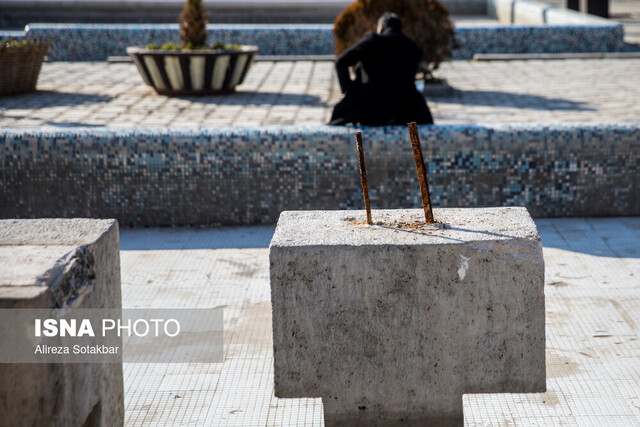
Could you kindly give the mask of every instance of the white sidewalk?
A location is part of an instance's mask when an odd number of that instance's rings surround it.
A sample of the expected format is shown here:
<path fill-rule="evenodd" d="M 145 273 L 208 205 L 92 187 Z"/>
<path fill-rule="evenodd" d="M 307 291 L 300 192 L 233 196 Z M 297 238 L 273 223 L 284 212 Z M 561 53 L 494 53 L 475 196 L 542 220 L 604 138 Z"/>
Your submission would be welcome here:
<path fill-rule="evenodd" d="M 224 307 L 225 325 L 225 362 L 220 364 L 125 364 L 126 425 L 289 426 L 323 425 L 321 399 L 276 399 L 273 395 L 273 378 L 268 248 L 273 226 L 211 229 L 121 229 L 123 307 L 184 308 Z M 640 426 L 640 218 L 606 218 L 602 219 L 544 219 L 536 221 L 543 239 L 546 268 L 547 356 L 547 392 L 542 394 L 503 394 L 469 395 L 464 396 L 465 425 L 549 425 Z"/>

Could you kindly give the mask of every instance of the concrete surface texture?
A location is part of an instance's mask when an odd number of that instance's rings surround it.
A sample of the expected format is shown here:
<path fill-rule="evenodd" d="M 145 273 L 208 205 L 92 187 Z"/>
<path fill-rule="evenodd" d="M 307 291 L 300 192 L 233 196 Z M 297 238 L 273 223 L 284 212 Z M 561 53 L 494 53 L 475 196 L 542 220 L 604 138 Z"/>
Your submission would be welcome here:
<path fill-rule="evenodd" d="M 293 62 L 257 62 L 252 68 L 238 94 L 192 98 L 171 98 L 158 95 L 143 83 L 133 64 L 75 63 L 44 63 L 39 82 L 39 93 L 0 98 L 0 126 L 32 127 L 43 126 L 67 127 L 72 126 L 195 126 L 316 125 L 326 123 L 330 117 L 333 106 L 341 97 L 332 62 L 297 61 Z M 480 62 L 458 61 L 443 64 L 436 74 L 445 78 L 456 91 L 453 96 L 427 99 L 437 124 L 508 122 L 561 123 L 587 121 L 635 121 L 640 115 L 640 106 L 636 101 L 640 96 L 640 85 L 631 84 L 640 73 L 640 59 L 620 59 L 588 60 L 543 60 Z"/>
<path fill-rule="evenodd" d="M 54 308 L 66 311 L 71 308 L 120 308 L 121 301 L 118 224 L 112 220 L 88 220 L 43 219 L 39 220 L 0 220 L 0 309 L 27 308 Z M 73 425 L 116 426 L 124 423 L 123 384 L 122 367 L 117 364 L 10 364 L 2 363 L 0 370 L 0 426 L 30 425 L 67 426 Z"/>
<path fill-rule="evenodd" d="M 462 398 L 463 393 L 545 392 L 544 265 L 540 237 L 526 208 L 486 208 L 482 209 L 434 209 L 435 225 L 424 224 L 423 210 L 373 210 L 374 226 L 366 225 L 363 211 L 283 211 L 270 246 L 271 297 L 273 316 L 275 395 L 279 397 L 322 397 L 325 425 L 363 425 L 463 425 Z"/>
<path fill-rule="evenodd" d="M 281 399 L 274 396 L 268 245 L 273 235 L 272 226 L 209 229 L 121 229 L 123 307 L 224 308 L 225 339 L 225 362 L 217 364 L 124 364 L 126 419 L 127 426 L 165 426 L 188 425 L 225 426 L 324 426 L 322 399 L 302 398 Z M 466 426 L 606 426 L 640 426 L 640 331 L 637 318 L 640 311 L 640 217 L 599 219 L 539 219 L 535 221 L 542 238 L 545 265 L 546 347 L 547 392 L 531 394 L 507 393 L 465 394 L 463 400 Z"/>
<path fill-rule="evenodd" d="M 2 298 L 2 308 L 9 308 L 15 305 L 21 306 L 29 304 L 38 307 L 49 307 L 55 304 L 50 288 L 64 274 L 66 269 L 74 265 L 77 260 L 74 255 L 76 247 L 62 245 L 50 247 L 45 247 L 32 245 L 14 246 L 0 246 L 0 264 L 2 268 L 0 279 L 0 294 Z M 85 274 L 83 287 L 92 288 L 92 281 L 87 279 Z"/>

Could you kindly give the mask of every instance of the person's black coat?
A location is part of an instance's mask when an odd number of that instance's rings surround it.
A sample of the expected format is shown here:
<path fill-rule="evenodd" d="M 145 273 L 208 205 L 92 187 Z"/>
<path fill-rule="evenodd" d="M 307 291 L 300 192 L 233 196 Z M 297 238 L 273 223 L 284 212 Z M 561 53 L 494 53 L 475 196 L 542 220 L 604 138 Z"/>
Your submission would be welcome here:
<path fill-rule="evenodd" d="M 342 91 L 346 95 L 335 107 L 329 125 L 343 125 L 349 123 L 376 126 L 383 125 L 404 124 L 414 121 L 420 124 L 433 124 L 433 119 L 424 99 L 415 86 L 415 77 L 422 54 L 421 49 L 411 40 L 399 31 L 387 31 L 381 34 L 369 33 L 356 44 L 343 52 L 336 60 L 336 69 Z M 357 78 L 353 82 L 349 76 L 349 66 L 357 66 Z"/>

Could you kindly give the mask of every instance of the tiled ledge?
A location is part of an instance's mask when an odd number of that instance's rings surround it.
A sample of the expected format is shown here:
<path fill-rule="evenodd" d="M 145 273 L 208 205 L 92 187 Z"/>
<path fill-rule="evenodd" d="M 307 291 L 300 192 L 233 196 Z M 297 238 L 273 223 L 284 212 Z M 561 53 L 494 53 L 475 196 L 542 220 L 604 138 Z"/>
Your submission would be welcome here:
<path fill-rule="evenodd" d="M 461 24 L 456 29 L 456 38 L 461 48 L 454 50 L 453 59 L 471 59 L 475 53 L 552 53 L 575 52 L 605 52 L 624 50 L 623 29 L 620 24 L 527 26 L 517 25 L 475 26 Z M 159 44 L 178 40 L 178 24 L 29 24 L 27 37 L 52 39 L 52 45 L 48 56 L 51 61 L 104 61 L 110 56 L 125 55 L 127 46 L 144 46 L 152 42 Z M 209 40 L 257 45 L 261 55 L 328 55 L 334 53 L 334 39 L 331 25 L 321 24 L 220 24 L 208 26 Z"/>
<path fill-rule="evenodd" d="M 0 131 L 0 176 L 4 184 L 0 196 L 0 218 L 66 217 L 116 218 L 125 226 L 273 224 L 282 210 L 359 208 L 363 205 L 353 140 L 356 128 L 321 126 L 274 126 L 229 128 L 142 128 L 120 129 L 95 128 L 43 129 L 4 129 Z M 439 207 L 504 206 L 526 206 L 535 217 L 640 215 L 640 192 L 637 171 L 640 166 L 640 122 L 560 125 L 456 125 L 422 126 L 420 130 L 428 166 L 433 203 Z M 372 204 L 376 208 L 416 207 L 421 204 L 406 127 L 362 128 Z"/>

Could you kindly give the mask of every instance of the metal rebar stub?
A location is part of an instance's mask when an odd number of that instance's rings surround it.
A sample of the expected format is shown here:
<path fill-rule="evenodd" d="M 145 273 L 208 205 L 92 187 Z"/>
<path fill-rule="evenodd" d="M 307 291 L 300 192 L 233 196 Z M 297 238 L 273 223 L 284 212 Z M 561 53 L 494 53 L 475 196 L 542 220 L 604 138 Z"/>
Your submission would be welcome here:
<path fill-rule="evenodd" d="M 407 123 L 408 126 L 417 172 L 421 192 L 421 196 L 425 217 L 426 223 L 431 224 L 435 223 L 431 203 L 427 177 L 426 174 L 426 168 L 424 164 L 422 150 L 420 141 L 416 122 Z"/>
<path fill-rule="evenodd" d="M 367 220 L 367 224 L 373 225 L 371 213 L 370 201 L 368 191 L 368 183 L 367 179 L 365 163 L 363 147 L 361 131 L 356 133 L 356 145 L 358 154 L 358 158 L 361 181 L 366 212 Z"/>

